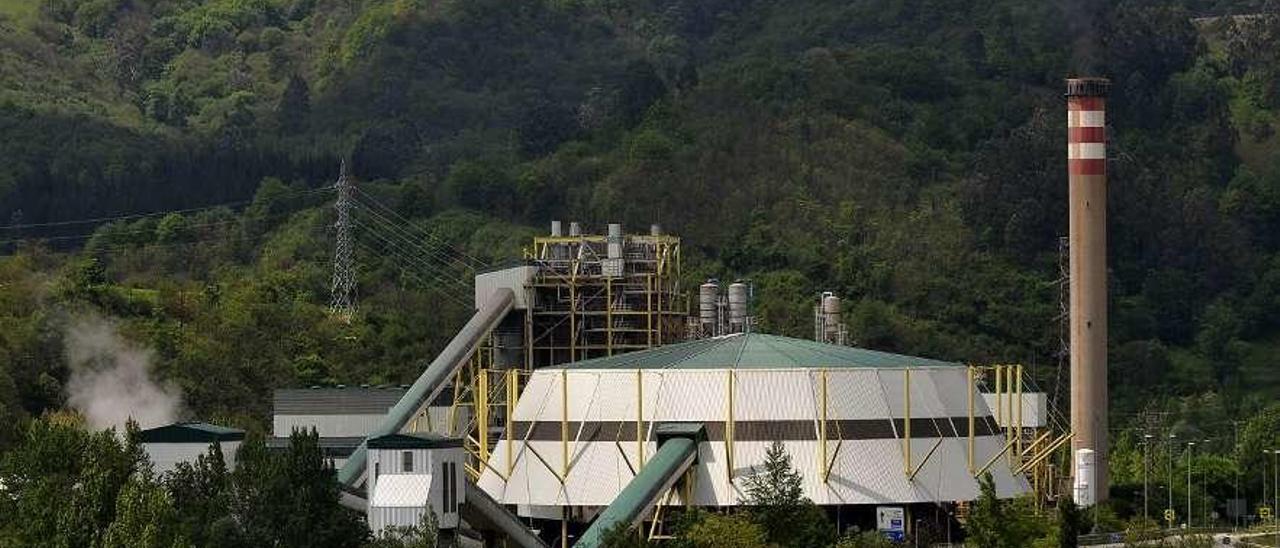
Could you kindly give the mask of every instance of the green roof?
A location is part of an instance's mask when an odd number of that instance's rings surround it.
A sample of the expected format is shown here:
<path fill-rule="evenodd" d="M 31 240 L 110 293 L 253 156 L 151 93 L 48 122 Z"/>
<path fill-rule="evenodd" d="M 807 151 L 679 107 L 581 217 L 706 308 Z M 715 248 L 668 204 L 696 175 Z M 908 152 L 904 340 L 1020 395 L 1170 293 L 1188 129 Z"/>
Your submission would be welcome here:
<path fill-rule="evenodd" d="M 464 442 L 458 437 L 448 437 L 426 432 L 418 433 L 398 433 L 369 438 L 365 445 L 370 449 L 424 449 L 462 447 Z"/>
<path fill-rule="evenodd" d="M 194 422 L 181 422 L 155 428 L 139 431 L 137 440 L 141 443 L 207 443 L 215 441 L 234 441 L 243 440 L 245 436 L 245 431 L 206 423 Z"/>
<path fill-rule="evenodd" d="M 845 368 L 959 367 L 959 363 L 903 355 L 766 334 L 750 333 L 723 336 L 680 343 L 618 355 L 575 362 L 563 366 L 569 369 L 734 369 Z"/>

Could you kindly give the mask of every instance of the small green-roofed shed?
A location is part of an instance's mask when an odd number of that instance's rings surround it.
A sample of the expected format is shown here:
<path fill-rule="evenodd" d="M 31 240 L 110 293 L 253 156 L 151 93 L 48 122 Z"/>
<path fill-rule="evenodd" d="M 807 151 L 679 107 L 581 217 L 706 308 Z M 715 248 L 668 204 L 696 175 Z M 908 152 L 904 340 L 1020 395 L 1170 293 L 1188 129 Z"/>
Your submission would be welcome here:
<path fill-rule="evenodd" d="M 246 436 L 244 430 L 237 429 L 200 422 L 181 422 L 140 431 L 137 438 L 140 443 L 202 443 L 240 441 Z"/>
<path fill-rule="evenodd" d="M 563 366 L 569 369 L 772 369 L 961 367 L 960 363 L 904 355 L 760 333 L 741 333 L 706 339 L 697 340 L 613 356 L 575 362 Z"/>

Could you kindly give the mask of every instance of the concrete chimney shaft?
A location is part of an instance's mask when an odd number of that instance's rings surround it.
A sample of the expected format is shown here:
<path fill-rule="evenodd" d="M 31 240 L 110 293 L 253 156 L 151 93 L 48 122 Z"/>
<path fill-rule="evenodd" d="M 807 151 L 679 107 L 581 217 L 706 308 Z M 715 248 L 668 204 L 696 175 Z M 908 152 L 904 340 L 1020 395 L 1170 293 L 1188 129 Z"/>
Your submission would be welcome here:
<path fill-rule="evenodd" d="M 1110 82 L 1102 78 L 1074 78 L 1066 81 L 1068 136 L 1069 212 L 1071 422 L 1073 433 L 1073 464 L 1078 450 L 1089 449 L 1094 452 L 1093 488 L 1095 501 L 1106 501 L 1109 487 L 1108 452 L 1107 332 L 1108 328 L 1106 132 L 1105 123 L 1105 104 Z"/>

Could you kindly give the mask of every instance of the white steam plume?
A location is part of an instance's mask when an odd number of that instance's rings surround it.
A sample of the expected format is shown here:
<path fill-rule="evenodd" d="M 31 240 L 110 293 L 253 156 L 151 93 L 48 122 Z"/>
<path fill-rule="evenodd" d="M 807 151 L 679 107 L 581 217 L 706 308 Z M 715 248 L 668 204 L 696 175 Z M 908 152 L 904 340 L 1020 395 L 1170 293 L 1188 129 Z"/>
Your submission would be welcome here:
<path fill-rule="evenodd" d="M 181 392 L 170 383 L 159 383 L 151 378 L 151 365 L 154 355 L 151 350 L 137 346 L 124 339 L 111 321 L 96 316 L 76 317 L 67 325 L 64 340 L 64 348 L 71 370 L 71 376 L 66 387 L 69 405 L 84 415 L 92 429 L 105 429 L 114 427 L 122 431 L 130 416 L 144 429 L 174 422 L 182 405 Z"/>

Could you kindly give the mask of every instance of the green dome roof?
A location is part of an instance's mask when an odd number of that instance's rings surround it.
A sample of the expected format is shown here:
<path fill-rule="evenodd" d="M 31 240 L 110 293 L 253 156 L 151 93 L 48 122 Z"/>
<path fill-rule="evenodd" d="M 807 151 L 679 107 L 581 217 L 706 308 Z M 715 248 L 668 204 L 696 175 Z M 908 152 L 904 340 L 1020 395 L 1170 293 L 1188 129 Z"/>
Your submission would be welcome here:
<path fill-rule="evenodd" d="M 757 333 L 741 334 L 735 334 L 668 345 L 646 350 L 570 363 L 562 367 L 569 369 L 776 369 L 801 368 L 881 368 L 961 366 L 957 363 L 829 344 L 814 341 Z"/>

